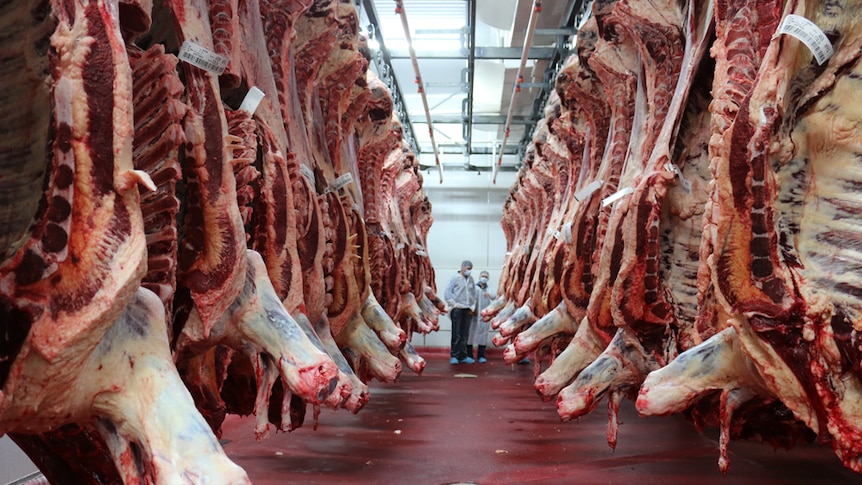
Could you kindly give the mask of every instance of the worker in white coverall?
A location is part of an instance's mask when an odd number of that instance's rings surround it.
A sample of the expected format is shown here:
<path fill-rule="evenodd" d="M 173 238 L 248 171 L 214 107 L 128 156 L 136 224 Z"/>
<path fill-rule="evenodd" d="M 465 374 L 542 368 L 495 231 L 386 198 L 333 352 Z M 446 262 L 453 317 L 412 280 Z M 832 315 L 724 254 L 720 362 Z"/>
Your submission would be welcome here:
<path fill-rule="evenodd" d="M 452 324 L 450 351 L 450 364 L 457 364 L 461 363 L 472 364 L 476 361 L 467 354 L 466 350 L 470 327 L 470 323 L 473 315 L 476 303 L 476 293 L 475 282 L 471 276 L 472 262 L 466 260 L 461 263 L 461 269 L 450 279 L 445 291 L 444 297 L 450 309 L 449 313 Z"/>
<path fill-rule="evenodd" d="M 486 271 L 481 271 L 479 280 L 476 284 L 476 306 L 471 322 L 467 346 L 467 353 L 471 358 L 473 354 L 473 346 L 477 347 L 476 359 L 479 363 L 483 363 L 487 362 L 485 351 L 490 339 L 490 322 L 483 319 L 480 312 L 487 307 L 496 296 L 494 292 L 489 286 L 489 273 Z"/>

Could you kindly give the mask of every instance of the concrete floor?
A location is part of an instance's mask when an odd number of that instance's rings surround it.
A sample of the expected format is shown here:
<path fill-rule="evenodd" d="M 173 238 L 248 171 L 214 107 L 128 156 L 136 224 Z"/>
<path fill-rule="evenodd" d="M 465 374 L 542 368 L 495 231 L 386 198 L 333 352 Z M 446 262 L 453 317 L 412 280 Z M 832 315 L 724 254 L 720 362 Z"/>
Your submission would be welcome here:
<path fill-rule="evenodd" d="M 491 353 L 489 363 L 451 366 L 446 353 L 422 351 L 428 363 L 421 377 L 405 371 L 395 384 L 372 383 L 370 401 L 358 414 L 322 409 L 318 429 L 314 430 L 310 411 L 305 426 L 292 432 L 274 434 L 259 444 L 254 440 L 253 419 L 230 416 L 224 424 L 223 444 L 228 455 L 246 470 L 255 485 L 358 483 L 428 485 L 463 483 L 491 484 L 758 484 L 862 484 L 862 476 L 845 469 L 828 446 L 801 446 L 785 452 L 759 443 L 736 441 L 731 444 L 731 469 L 725 478 L 718 469 L 716 433 L 701 434 L 681 416 L 639 418 L 631 401 L 624 402 L 620 409 L 619 441 L 615 451 L 607 447 L 605 405 L 576 422 L 561 422 L 552 403 L 541 402 L 533 390 L 533 369 L 531 365 L 506 365 L 498 353 Z"/>

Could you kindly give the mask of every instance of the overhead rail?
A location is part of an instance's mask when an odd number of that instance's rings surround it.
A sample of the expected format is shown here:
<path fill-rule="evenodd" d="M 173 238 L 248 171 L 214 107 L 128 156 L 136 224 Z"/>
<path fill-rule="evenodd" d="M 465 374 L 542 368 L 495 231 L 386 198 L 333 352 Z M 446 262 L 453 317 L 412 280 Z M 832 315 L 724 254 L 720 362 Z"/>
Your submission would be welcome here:
<path fill-rule="evenodd" d="M 496 178 L 499 168 L 502 164 L 503 155 L 505 151 L 507 141 L 510 134 L 511 125 L 518 93 L 521 91 L 521 85 L 523 82 L 523 74 L 529 54 L 539 15 L 541 12 L 541 0 L 534 0 L 532 9 L 528 25 L 519 67 L 517 73 L 516 81 L 513 90 L 504 131 L 504 135 L 500 151 L 500 155 L 498 159 L 493 172 L 492 183 L 496 184 Z"/>
<path fill-rule="evenodd" d="M 443 184 L 443 169 L 440 163 L 439 156 L 434 136 L 432 120 L 418 63 L 411 36 L 406 13 L 402 0 L 395 0 L 396 7 L 394 12 L 399 14 L 407 43 L 411 61 L 413 66 L 417 88 L 422 100 L 426 117 L 431 144 L 435 159 L 435 163 L 438 169 L 439 177 L 439 182 Z M 417 151 L 417 158 L 419 154 Z"/>

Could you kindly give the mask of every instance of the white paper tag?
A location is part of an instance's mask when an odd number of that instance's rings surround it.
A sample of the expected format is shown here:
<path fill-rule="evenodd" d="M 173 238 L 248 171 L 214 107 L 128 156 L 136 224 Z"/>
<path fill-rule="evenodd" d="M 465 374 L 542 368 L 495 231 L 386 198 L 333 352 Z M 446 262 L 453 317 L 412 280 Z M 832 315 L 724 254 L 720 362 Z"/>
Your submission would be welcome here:
<path fill-rule="evenodd" d="M 584 200 L 592 194 L 602 186 L 603 182 L 602 180 L 595 180 L 574 195 L 576 201 L 580 201 Z"/>
<path fill-rule="evenodd" d="M 396 245 L 395 249 L 399 251 L 403 249 L 405 246 L 405 244 L 404 243 L 400 243 Z"/>
<path fill-rule="evenodd" d="M 314 172 L 311 168 L 304 164 L 300 164 L 300 170 L 302 174 L 312 185 L 315 185 L 315 176 Z"/>
<path fill-rule="evenodd" d="M 216 75 L 221 75 L 224 71 L 228 63 L 228 58 L 215 53 L 190 41 L 184 41 L 179 51 L 178 58 L 183 61 L 210 72 Z"/>
<path fill-rule="evenodd" d="M 679 179 L 681 185 L 686 193 L 691 193 L 692 183 L 684 178 L 682 173 L 678 166 L 674 164 L 667 162 L 664 167 L 667 171 L 674 173 Z"/>
<path fill-rule="evenodd" d="M 353 178 L 352 174 L 348 172 L 340 176 L 333 181 L 328 187 L 328 191 L 336 191 L 344 187 L 350 183 L 353 182 Z"/>
<path fill-rule="evenodd" d="M 563 227 L 563 235 L 567 244 L 571 244 L 573 239 L 572 234 L 572 224 L 571 222 L 567 222 Z"/>
<path fill-rule="evenodd" d="M 802 16 L 793 14 L 788 14 L 782 21 L 777 30 L 777 34 L 788 34 L 798 39 L 810 49 L 816 60 L 820 65 L 824 64 L 833 54 L 833 48 L 830 41 L 819 27 L 812 21 Z"/>
<path fill-rule="evenodd" d="M 562 236 L 561 230 L 560 232 L 559 230 L 554 232 L 554 237 L 556 240 L 560 240 Z"/>
<path fill-rule="evenodd" d="M 242 102 L 239 108 L 240 110 L 244 110 L 248 112 L 253 115 L 261 102 L 265 95 L 262 91 L 255 86 L 252 86 L 247 93 Z"/>
<path fill-rule="evenodd" d="M 506 256 L 510 256 L 514 253 L 510 252 L 506 252 L 505 255 Z"/>
<path fill-rule="evenodd" d="M 621 190 L 609 196 L 602 200 L 602 204 L 600 205 L 604 208 L 612 204 L 618 200 L 624 197 L 633 193 L 634 189 L 632 187 L 628 187 Z"/>
<path fill-rule="evenodd" d="M 416 255 L 424 257 L 428 256 L 428 255 L 426 251 L 417 249 L 415 253 Z"/>

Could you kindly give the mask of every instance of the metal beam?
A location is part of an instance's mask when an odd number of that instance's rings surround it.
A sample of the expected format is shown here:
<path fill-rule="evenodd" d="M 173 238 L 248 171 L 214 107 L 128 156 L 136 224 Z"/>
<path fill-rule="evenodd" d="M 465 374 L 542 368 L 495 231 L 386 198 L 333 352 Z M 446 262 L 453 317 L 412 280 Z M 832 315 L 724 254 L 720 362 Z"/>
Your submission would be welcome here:
<path fill-rule="evenodd" d="M 498 47 L 475 47 L 475 59 L 481 60 L 520 59 L 523 49 L 515 47 L 514 48 Z M 462 60 L 470 54 L 462 50 L 421 51 L 417 50 L 417 57 L 428 59 Z M 528 59 L 550 59 L 554 56 L 557 49 L 553 47 L 532 47 L 528 54 Z M 403 49 L 393 49 L 389 51 L 390 59 L 410 59 L 409 52 Z"/>
<path fill-rule="evenodd" d="M 474 115 L 468 119 L 470 124 L 505 124 L 506 117 L 501 115 Z M 462 115 L 434 115 L 432 118 L 432 124 L 453 124 L 468 123 L 468 120 Z M 513 117 L 512 123 L 524 125 L 536 122 L 528 117 Z"/>
<path fill-rule="evenodd" d="M 531 88 L 536 89 L 547 89 L 553 87 L 553 84 L 547 83 L 548 82 L 538 83 L 525 82 L 521 84 L 521 89 L 529 89 Z"/>
<path fill-rule="evenodd" d="M 573 26 L 569 28 L 551 29 L 535 29 L 535 35 L 540 36 L 570 36 L 575 35 L 577 31 Z"/>
<path fill-rule="evenodd" d="M 491 166 L 478 166 L 470 164 L 465 164 L 461 165 L 457 164 L 448 164 L 443 165 L 444 171 L 464 171 L 487 172 L 491 172 L 494 168 Z M 506 164 L 499 166 L 498 171 L 501 172 L 517 172 L 521 167 L 521 163 L 516 164 Z M 437 166 L 420 164 L 420 170 L 428 170 L 435 169 Z"/>
<path fill-rule="evenodd" d="M 457 145 L 442 145 L 438 147 L 439 154 L 443 154 L 452 155 L 465 154 L 465 146 Z M 499 155 L 499 148 L 495 151 L 490 147 L 473 147 L 466 155 L 488 155 L 495 154 Z M 515 155 L 519 154 L 518 146 L 508 146 L 505 151 L 504 155 Z M 415 153 L 432 154 L 433 152 L 429 150 L 426 150 Z"/>

